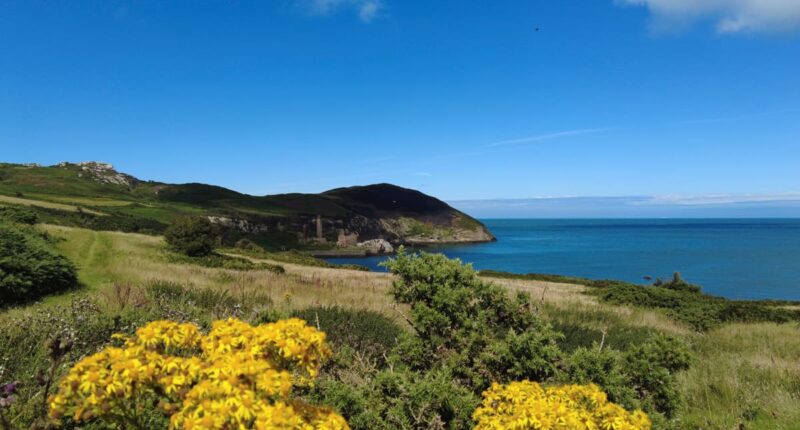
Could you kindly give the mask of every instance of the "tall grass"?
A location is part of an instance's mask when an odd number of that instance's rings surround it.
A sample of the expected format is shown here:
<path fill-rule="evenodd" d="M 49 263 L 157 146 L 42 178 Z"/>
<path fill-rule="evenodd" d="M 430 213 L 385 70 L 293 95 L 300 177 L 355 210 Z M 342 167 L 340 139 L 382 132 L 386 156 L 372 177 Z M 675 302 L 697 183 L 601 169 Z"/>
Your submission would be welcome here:
<path fill-rule="evenodd" d="M 704 336 L 698 336 L 695 341 L 695 358 L 690 369 L 679 378 L 686 401 L 683 416 L 685 428 L 724 429 L 769 429 L 779 430 L 800 429 L 800 325 L 763 323 L 764 324 L 730 324 L 714 329 Z"/>

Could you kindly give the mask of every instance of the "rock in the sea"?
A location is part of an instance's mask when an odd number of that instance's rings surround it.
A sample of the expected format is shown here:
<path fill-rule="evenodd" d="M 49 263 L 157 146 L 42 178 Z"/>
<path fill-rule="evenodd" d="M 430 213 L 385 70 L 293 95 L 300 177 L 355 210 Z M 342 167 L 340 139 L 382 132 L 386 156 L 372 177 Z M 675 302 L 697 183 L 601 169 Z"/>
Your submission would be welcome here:
<path fill-rule="evenodd" d="M 394 252 L 394 248 L 387 240 L 383 239 L 372 239 L 357 244 L 358 247 L 365 248 L 365 251 L 369 254 L 389 254 Z"/>

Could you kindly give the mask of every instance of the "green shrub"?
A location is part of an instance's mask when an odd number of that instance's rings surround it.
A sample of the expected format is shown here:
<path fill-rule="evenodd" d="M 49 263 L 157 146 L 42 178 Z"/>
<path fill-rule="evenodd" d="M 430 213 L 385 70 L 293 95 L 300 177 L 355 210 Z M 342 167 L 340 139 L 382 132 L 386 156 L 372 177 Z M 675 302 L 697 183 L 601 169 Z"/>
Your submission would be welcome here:
<path fill-rule="evenodd" d="M 479 398 L 467 388 L 453 382 L 454 375 L 443 369 L 420 374 L 403 369 L 381 370 L 362 385 L 354 386 L 343 381 L 327 380 L 323 379 L 312 393 L 312 398 L 326 404 L 330 405 L 344 416 L 353 430 L 371 430 L 375 429 L 392 430 L 466 429 L 474 427 L 470 416 L 479 403 Z"/>
<path fill-rule="evenodd" d="M 641 406 L 636 392 L 630 382 L 630 376 L 626 371 L 623 353 L 609 348 L 600 349 L 597 343 L 591 347 L 581 347 L 577 349 L 566 359 L 565 368 L 564 382 L 582 384 L 594 383 L 607 393 L 612 402 L 622 405 L 628 409 L 635 409 Z"/>
<path fill-rule="evenodd" d="M 218 243 L 220 235 L 218 230 L 208 219 L 200 217 L 181 217 L 174 220 L 164 233 L 165 238 L 169 246 L 174 250 L 185 255 L 195 257 L 210 255 Z"/>
<path fill-rule="evenodd" d="M 347 346 L 367 356 L 379 364 L 383 364 L 384 360 L 396 343 L 402 331 L 398 325 L 383 315 L 369 310 L 354 310 L 337 307 L 312 307 L 293 312 L 292 316 L 303 319 L 313 326 L 317 326 L 327 334 L 328 341 L 337 349 L 343 346 Z"/>
<path fill-rule="evenodd" d="M 530 297 L 525 293 L 518 293 L 511 298 L 504 288 L 481 280 L 471 266 L 462 264 L 459 260 L 452 260 L 441 254 L 421 253 L 409 256 L 401 247 L 397 256 L 384 263 L 397 277 L 392 286 L 391 292 L 396 302 L 408 305 L 411 310 L 408 319 L 414 330 L 414 336 L 405 336 L 397 349 L 399 360 L 417 370 L 427 370 L 444 366 L 450 368 L 459 380 L 479 394 L 493 382 L 504 382 L 521 379 L 544 381 L 555 375 L 561 352 L 557 345 L 560 336 L 555 332 L 533 312 Z"/>
<path fill-rule="evenodd" d="M 690 355 L 688 349 L 680 340 L 664 335 L 657 335 L 641 345 L 630 349 L 624 353 L 624 363 L 625 371 L 630 379 L 631 387 L 635 390 L 644 410 L 651 412 L 656 411 L 662 413 L 669 418 L 673 417 L 680 405 L 681 398 L 675 373 L 689 368 L 690 362 Z"/>
<path fill-rule="evenodd" d="M 689 368 L 690 356 L 687 347 L 677 339 L 660 334 L 656 334 L 646 341 L 623 352 L 607 348 L 601 350 L 597 343 L 590 348 L 581 347 L 575 350 L 565 361 L 565 368 L 563 378 L 565 382 L 582 384 L 591 383 L 596 384 L 609 395 L 610 400 L 629 409 L 642 409 L 653 415 L 662 415 L 668 418 L 673 417 L 682 400 L 678 387 L 676 373 Z"/>
<path fill-rule="evenodd" d="M 4 319 L 0 327 L 0 373 L 5 380 L 20 381 L 20 391 L 6 416 L 11 418 L 11 428 L 17 429 L 30 428 L 40 429 L 51 428 L 46 418 L 47 404 L 47 390 L 64 369 L 81 358 L 93 353 L 106 344 L 113 333 L 132 334 L 135 329 L 154 316 L 136 312 L 117 315 L 110 315 L 102 311 L 94 302 L 84 299 L 76 299 L 67 304 L 61 304 L 54 307 L 34 307 L 29 310 Z"/>
<path fill-rule="evenodd" d="M 242 238 L 235 242 L 234 247 L 241 250 L 263 251 L 262 247 L 250 240 L 246 238 Z"/>
<path fill-rule="evenodd" d="M 21 224 L 32 225 L 36 224 L 39 220 L 37 213 L 29 209 L 17 207 L 0 207 L 0 219 L 8 222 Z"/>
<path fill-rule="evenodd" d="M 670 281 L 664 282 L 660 279 L 657 279 L 653 285 L 657 287 L 673 290 L 692 293 L 701 293 L 701 287 L 696 285 L 690 284 L 684 280 L 679 272 L 675 272 L 672 279 Z"/>
<path fill-rule="evenodd" d="M 7 225 L 0 224 L 0 305 L 32 301 L 45 295 L 70 289 L 76 287 L 78 282 L 76 269 L 72 263 L 64 257 L 53 252 L 50 245 L 34 232 Z"/>
<path fill-rule="evenodd" d="M 783 323 L 791 321 L 800 321 L 800 310 L 783 307 L 781 303 L 753 301 L 735 301 L 699 293 L 692 284 L 676 283 L 674 280 L 664 286 L 643 286 L 619 282 L 615 282 L 596 290 L 602 300 L 611 304 L 631 305 L 648 308 L 662 309 L 672 318 L 686 323 L 699 331 L 705 331 L 719 324 L 729 322 L 772 322 Z M 672 284 L 672 288 L 664 287 Z"/>

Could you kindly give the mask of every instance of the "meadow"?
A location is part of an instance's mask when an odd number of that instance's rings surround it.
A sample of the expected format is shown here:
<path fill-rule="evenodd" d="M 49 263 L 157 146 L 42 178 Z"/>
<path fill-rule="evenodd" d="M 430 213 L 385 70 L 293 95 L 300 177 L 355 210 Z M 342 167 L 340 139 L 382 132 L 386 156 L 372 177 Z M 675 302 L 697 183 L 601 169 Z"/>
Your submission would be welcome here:
<path fill-rule="evenodd" d="M 256 265 L 248 271 L 206 266 L 175 258 L 160 236 L 94 230 L 43 224 L 35 227 L 46 233 L 56 248 L 78 267 L 79 289 L 48 296 L 32 304 L 5 307 L 0 313 L 0 382 L 19 381 L 24 385 L 17 402 L 7 416 L 14 429 L 41 423 L 40 405 L 45 388 L 34 381 L 51 367 L 45 345 L 54 333 L 69 333 L 78 345 L 52 372 L 61 375 L 73 361 L 106 345 L 112 331 L 129 332 L 150 320 L 167 318 L 194 322 L 206 327 L 212 320 L 234 316 L 250 322 L 272 321 L 282 316 L 300 315 L 328 332 L 335 348 L 343 350 L 338 360 L 359 362 L 366 368 L 377 367 L 384 357 L 359 354 L 357 348 L 373 335 L 375 345 L 385 341 L 395 330 L 410 331 L 408 304 L 398 304 L 391 296 L 392 274 L 297 264 L 286 258 L 276 262 L 245 252 L 242 258 L 283 268 L 283 273 Z M 566 352 L 603 347 L 625 351 L 662 332 L 685 342 L 691 355 L 689 368 L 676 373 L 680 398 L 673 418 L 658 424 L 661 428 L 710 429 L 800 429 L 800 326 L 796 323 L 722 323 L 703 332 L 663 310 L 605 303 L 585 285 L 558 278 L 539 280 L 488 274 L 481 278 L 511 291 L 529 292 L 536 313 L 564 336 L 558 345 Z M 363 379 L 350 365 L 346 369 L 333 367 L 327 371 L 344 380 Z M 242 251 L 230 248 L 224 251 L 229 256 Z M 366 330 L 358 321 L 374 321 Z M 344 327 L 354 335 L 336 333 Z"/>

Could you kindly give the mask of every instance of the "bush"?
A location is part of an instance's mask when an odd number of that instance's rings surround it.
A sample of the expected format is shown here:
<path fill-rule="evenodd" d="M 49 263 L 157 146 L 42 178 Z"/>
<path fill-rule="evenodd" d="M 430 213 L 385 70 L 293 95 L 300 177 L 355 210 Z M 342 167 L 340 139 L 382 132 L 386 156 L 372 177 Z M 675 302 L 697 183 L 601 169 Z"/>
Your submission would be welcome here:
<path fill-rule="evenodd" d="M 372 375 L 365 384 L 356 386 L 343 381 L 323 380 L 312 394 L 316 400 L 332 406 L 344 416 L 353 430 L 421 430 L 468 429 L 473 427 L 471 415 L 479 403 L 478 397 L 467 388 L 453 382 L 453 375 L 444 369 L 423 373 L 413 372 L 403 368 L 398 368 L 393 370 L 384 370 Z"/>
<path fill-rule="evenodd" d="M 390 353 L 402 331 L 400 327 L 388 318 L 376 312 L 365 310 L 352 310 L 339 307 L 313 307 L 293 312 L 292 316 L 305 320 L 311 325 L 317 326 L 328 335 L 328 340 L 338 349 L 342 347 L 348 347 L 365 355 L 379 364 L 384 364 L 384 358 Z"/>
<path fill-rule="evenodd" d="M 690 284 L 684 280 L 679 272 L 675 272 L 672 279 L 668 282 L 664 282 L 660 279 L 657 279 L 653 285 L 655 286 L 672 290 L 687 292 L 692 293 L 701 293 L 701 287 L 697 285 Z"/>
<path fill-rule="evenodd" d="M 483 394 L 484 399 L 481 407 L 476 410 L 473 417 L 477 423 L 475 430 L 520 429 L 540 429 L 544 430 L 567 429 L 614 429 L 649 430 L 652 424 L 646 414 L 638 410 L 632 413 L 615 404 L 608 402 L 604 393 L 593 385 L 573 385 L 542 388 L 539 384 L 527 381 L 510 383 L 506 386 L 495 384 Z"/>
<path fill-rule="evenodd" d="M 77 271 L 73 264 L 64 257 L 51 251 L 48 243 L 34 232 L 21 229 L 12 226 L 0 224 L 0 305 L 31 301 L 39 298 L 47 294 L 68 290 L 77 286 Z"/>
<path fill-rule="evenodd" d="M 135 336 L 118 338 L 122 343 L 121 347 L 109 347 L 78 362 L 59 383 L 58 391 L 49 401 L 50 406 L 49 417 L 58 424 L 68 420 L 78 423 L 99 421 L 117 428 L 289 428 L 344 430 L 349 428 L 344 419 L 329 409 L 305 403 L 292 394 L 297 388 L 312 386 L 323 362 L 329 358 L 331 352 L 324 340 L 324 334 L 308 326 L 302 320 L 292 319 L 255 327 L 234 319 L 214 322 L 210 332 L 204 335 L 195 324 L 166 321 L 155 321 L 137 330 Z M 163 419 L 149 419 L 157 410 L 163 413 Z"/>
<path fill-rule="evenodd" d="M 636 391 L 630 386 L 630 377 L 626 372 L 623 354 L 618 351 L 609 348 L 601 349 L 596 345 L 590 348 L 582 347 L 575 350 L 566 361 L 564 381 L 569 383 L 584 384 L 595 384 L 608 394 L 610 400 L 627 408 L 632 409 L 641 407 Z"/>
<path fill-rule="evenodd" d="M 219 230 L 208 219 L 199 217 L 180 217 L 173 221 L 164 234 L 166 240 L 169 246 L 175 251 L 188 256 L 194 257 L 210 255 L 219 241 Z"/>
<path fill-rule="evenodd" d="M 547 380 L 556 374 L 561 352 L 557 345 L 560 336 L 534 313 L 529 295 L 519 292 L 511 298 L 504 288 L 481 280 L 471 266 L 462 264 L 459 260 L 452 260 L 441 254 L 420 253 L 408 256 L 401 247 L 397 256 L 384 263 L 397 277 L 392 286 L 391 291 L 396 302 L 409 305 L 411 309 L 409 321 L 415 332 L 414 336 L 406 336 L 400 343 L 397 353 L 400 360 L 414 369 L 423 370 L 444 366 L 450 368 L 458 379 L 477 394 L 484 390 L 493 382 L 503 382 L 516 379 Z"/>
<path fill-rule="evenodd" d="M 719 324 L 729 322 L 772 322 L 783 323 L 791 321 L 800 321 L 800 310 L 783 307 L 781 302 L 735 301 L 708 295 L 695 291 L 695 286 L 685 283 L 677 276 L 678 282 L 672 281 L 662 286 L 642 286 L 620 282 L 616 282 L 597 290 L 601 300 L 613 304 L 630 305 L 665 310 L 670 317 L 688 324 L 698 331 L 705 331 Z"/>
<path fill-rule="evenodd" d="M 2 379 L 21 382 L 19 391 L 6 417 L 13 417 L 12 429 L 32 428 L 39 429 L 52 428 L 46 424 L 48 390 L 62 371 L 61 365 L 70 363 L 95 352 L 107 343 L 112 334 L 120 332 L 131 333 L 147 317 L 136 312 L 117 316 L 109 315 L 92 302 L 82 297 L 67 303 L 60 303 L 54 306 L 35 306 L 5 317 L 0 327 L 0 358 Z"/>
<path fill-rule="evenodd" d="M 37 213 L 28 209 L 16 207 L 0 207 L 0 220 L 4 220 L 11 223 L 16 223 L 20 224 L 33 225 L 40 221 Z"/>
<path fill-rule="evenodd" d="M 663 335 L 658 335 L 641 345 L 625 352 L 624 357 L 625 372 L 629 375 L 631 386 L 636 392 L 644 410 L 661 412 L 667 417 L 673 417 L 681 403 L 681 398 L 675 373 L 688 368 L 690 363 L 690 357 L 687 347 L 681 342 L 674 338 Z"/>
<path fill-rule="evenodd" d="M 262 247 L 247 238 L 243 238 L 236 241 L 234 247 L 241 250 L 259 251 L 263 251 Z"/>

